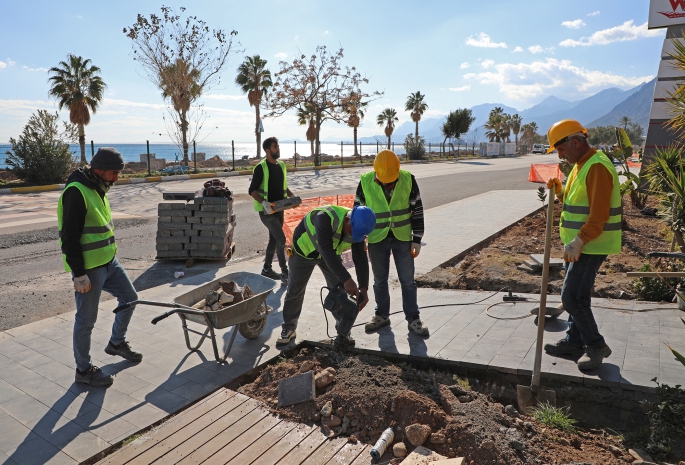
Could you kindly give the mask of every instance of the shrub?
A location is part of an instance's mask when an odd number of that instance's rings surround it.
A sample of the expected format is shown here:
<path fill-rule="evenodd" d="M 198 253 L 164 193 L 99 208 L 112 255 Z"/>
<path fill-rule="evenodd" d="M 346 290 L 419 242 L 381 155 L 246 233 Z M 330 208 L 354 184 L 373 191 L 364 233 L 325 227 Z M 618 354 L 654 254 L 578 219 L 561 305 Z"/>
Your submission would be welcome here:
<path fill-rule="evenodd" d="M 575 431 L 576 420 L 570 418 L 568 407 L 560 408 L 552 406 L 548 403 L 542 403 L 532 409 L 532 417 L 544 424 L 569 432 Z"/>
<path fill-rule="evenodd" d="M 652 301 L 658 302 L 661 301 L 671 302 L 675 295 L 674 288 L 685 283 L 685 279 L 681 278 L 666 278 L 668 284 L 658 277 L 653 278 L 645 277 L 635 279 L 633 286 L 636 294 L 639 300 Z M 684 265 L 672 265 L 668 264 L 665 270 L 657 270 L 660 271 L 683 271 Z M 649 272 L 653 270 L 649 264 L 645 264 L 639 271 Z"/>
<path fill-rule="evenodd" d="M 38 185 L 58 183 L 64 182 L 74 167 L 75 161 L 73 154 L 69 149 L 69 143 L 78 140 L 77 129 L 75 125 L 64 122 L 64 129 L 60 134 L 58 121 L 59 117 L 57 113 L 53 114 L 45 110 L 39 110 L 30 117 L 22 133 L 17 140 L 10 138 L 11 150 L 7 152 L 6 164 L 12 167 L 14 175 L 27 182 Z"/>
<path fill-rule="evenodd" d="M 648 414 L 651 429 L 647 452 L 654 457 L 663 459 L 673 452 L 678 455 L 682 454 L 685 435 L 685 400 L 685 390 L 679 385 L 673 387 L 663 384 L 659 384 L 655 378 L 651 380 L 657 384 L 657 401 L 653 403 L 643 402 Z M 674 444 L 677 448 L 674 452 L 673 448 Z"/>
<path fill-rule="evenodd" d="M 413 134 L 408 134 L 404 142 L 404 146 L 408 159 L 413 160 L 422 160 L 426 152 L 425 147 L 425 139 L 422 137 L 415 138 Z"/>

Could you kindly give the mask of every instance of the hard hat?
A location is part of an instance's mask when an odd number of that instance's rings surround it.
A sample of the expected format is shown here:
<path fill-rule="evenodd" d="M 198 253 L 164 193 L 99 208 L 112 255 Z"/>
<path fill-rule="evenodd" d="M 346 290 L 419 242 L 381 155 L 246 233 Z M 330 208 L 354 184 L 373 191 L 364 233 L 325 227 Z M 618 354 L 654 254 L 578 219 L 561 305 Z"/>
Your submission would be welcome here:
<path fill-rule="evenodd" d="M 587 131 L 578 121 L 570 119 L 565 119 L 555 123 L 549 128 L 548 133 L 549 148 L 546 153 L 550 153 L 555 149 L 555 145 L 566 142 L 567 138 L 572 135 L 581 132 L 587 137 L 588 135 Z"/>
<path fill-rule="evenodd" d="M 377 179 L 382 183 L 392 183 L 398 179 L 400 166 L 400 161 L 396 154 L 390 150 L 385 149 L 378 153 L 374 161 L 374 171 L 375 169 Z"/>
<path fill-rule="evenodd" d="M 376 217 L 374 212 L 369 207 L 356 205 L 351 211 L 350 220 L 352 228 L 352 236 L 353 242 L 360 242 L 364 241 L 364 238 L 374 230 L 376 223 Z"/>

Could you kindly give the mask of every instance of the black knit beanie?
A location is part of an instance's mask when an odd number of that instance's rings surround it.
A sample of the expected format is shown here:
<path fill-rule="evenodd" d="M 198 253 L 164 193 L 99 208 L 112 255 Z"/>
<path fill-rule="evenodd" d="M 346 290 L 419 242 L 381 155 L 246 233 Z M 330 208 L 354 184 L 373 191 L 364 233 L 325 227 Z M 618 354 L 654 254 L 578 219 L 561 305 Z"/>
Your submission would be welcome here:
<path fill-rule="evenodd" d="M 90 164 L 91 168 L 103 170 L 122 170 L 124 167 L 124 161 L 123 157 L 116 149 L 109 147 L 98 148 L 97 153 L 92 158 Z"/>

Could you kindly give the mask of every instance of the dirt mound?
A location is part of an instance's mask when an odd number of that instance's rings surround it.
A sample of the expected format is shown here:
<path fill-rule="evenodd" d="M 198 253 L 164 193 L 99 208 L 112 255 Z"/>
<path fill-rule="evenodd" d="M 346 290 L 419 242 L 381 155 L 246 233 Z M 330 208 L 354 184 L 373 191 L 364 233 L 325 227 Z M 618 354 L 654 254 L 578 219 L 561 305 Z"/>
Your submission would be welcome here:
<path fill-rule="evenodd" d="M 4 182 L 8 182 L 13 181 L 18 179 L 13 173 L 12 171 L 8 170 L 0 170 L 0 179 Z"/>
<path fill-rule="evenodd" d="M 472 390 L 465 380 L 460 380 L 448 373 L 417 369 L 408 364 L 393 364 L 379 357 L 349 354 L 338 354 L 324 350 L 304 348 L 296 355 L 277 364 L 265 367 L 253 381 L 236 388 L 239 392 L 262 401 L 275 413 L 288 420 L 311 424 L 321 424 L 320 411 L 327 403 L 331 402 L 333 414 L 348 423 L 345 429 L 323 429 L 333 435 L 348 436 L 353 441 L 357 438 L 365 443 L 373 444 L 387 427 L 393 427 L 396 433 L 394 443 L 404 442 L 410 452 L 414 446 L 407 440 L 405 429 L 412 424 L 428 425 L 432 433 L 423 445 L 447 457 L 466 457 L 466 464 L 567 464 L 573 462 L 614 465 L 630 462 L 630 457 L 615 439 L 602 431 L 568 433 L 544 425 L 529 417 L 523 416 L 514 418 L 504 413 L 504 406 L 490 397 Z M 334 383 L 317 390 L 317 400 L 282 408 L 277 406 L 279 380 L 296 375 L 305 361 L 313 362 L 312 370 L 317 373 L 331 366 L 337 371 Z"/>

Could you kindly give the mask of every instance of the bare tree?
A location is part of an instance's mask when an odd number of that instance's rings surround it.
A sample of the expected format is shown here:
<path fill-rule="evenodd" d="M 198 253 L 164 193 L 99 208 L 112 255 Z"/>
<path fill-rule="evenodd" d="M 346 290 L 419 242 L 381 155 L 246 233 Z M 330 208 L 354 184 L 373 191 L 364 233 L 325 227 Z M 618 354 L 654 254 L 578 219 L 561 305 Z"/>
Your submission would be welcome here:
<path fill-rule="evenodd" d="M 361 91 L 360 86 L 368 83 L 368 78 L 361 76 L 354 67 L 342 67 L 343 49 L 341 48 L 334 54 L 328 52 L 326 46 L 317 46 L 315 53 L 308 57 L 302 54 L 291 63 L 280 61 L 281 70 L 275 74 L 276 80 L 270 93 L 266 97 L 265 106 L 270 110 L 266 117 L 277 117 L 292 109 L 312 108 L 314 115 L 314 123 L 316 131 L 316 140 L 315 165 L 320 165 L 320 131 L 322 123 L 328 119 L 340 123 L 348 123 L 344 103 L 345 97 L 353 93 L 359 96 L 359 100 L 371 97 L 378 97 L 383 94 L 376 91 L 370 94 Z"/>
<path fill-rule="evenodd" d="M 132 41 L 133 59 L 139 62 L 146 74 L 148 79 L 160 89 L 165 100 L 170 102 L 176 115 L 172 118 L 183 149 L 183 163 L 188 165 L 189 129 L 189 114 L 191 107 L 203 93 L 219 83 L 221 72 L 227 64 L 229 55 L 233 52 L 233 38 L 238 32 L 234 30 L 228 33 L 220 29 L 210 29 L 206 22 L 194 16 L 183 18 L 172 9 L 163 5 L 161 17 L 151 13 L 148 19 L 139 13 L 135 23 L 131 27 L 123 29 L 124 34 Z M 178 138 L 170 133 L 172 139 Z M 179 8 L 183 13 L 186 8 Z"/>

